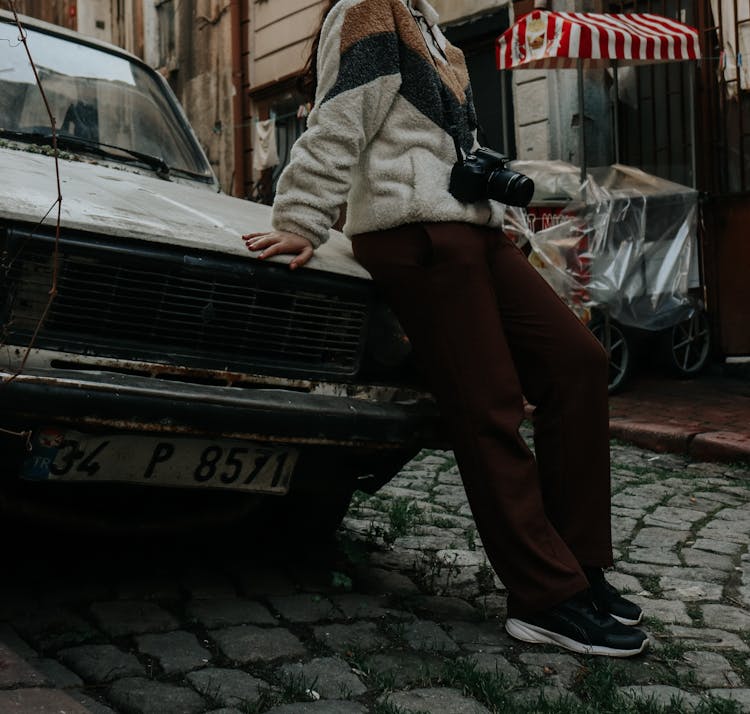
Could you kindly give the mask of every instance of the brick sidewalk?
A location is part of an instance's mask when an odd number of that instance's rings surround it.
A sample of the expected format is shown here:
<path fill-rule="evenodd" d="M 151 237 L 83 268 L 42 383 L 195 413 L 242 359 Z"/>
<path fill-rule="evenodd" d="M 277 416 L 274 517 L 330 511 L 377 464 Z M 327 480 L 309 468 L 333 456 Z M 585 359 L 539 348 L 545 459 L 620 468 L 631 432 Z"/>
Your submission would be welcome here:
<path fill-rule="evenodd" d="M 739 460 L 750 461 L 750 381 L 709 375 L 687 380 L 681 380 L 649 375 L 636 378 L 626 390 L 610 397 L 610 432 L 613 438 L 657 451 L 686 454 L 699 459 L 731 461 Z"/>

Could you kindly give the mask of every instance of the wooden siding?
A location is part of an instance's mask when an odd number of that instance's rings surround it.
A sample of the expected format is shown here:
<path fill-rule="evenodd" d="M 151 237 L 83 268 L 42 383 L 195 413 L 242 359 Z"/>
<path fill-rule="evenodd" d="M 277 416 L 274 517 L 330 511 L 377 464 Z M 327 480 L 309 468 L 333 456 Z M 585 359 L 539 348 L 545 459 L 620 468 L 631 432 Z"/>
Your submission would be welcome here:
<path fill-rule="evenodd" d="M 75 12 L 76 6 L 75 0 L 16 0 L 16 10 L 23 15 L 25 15 L 66 27 L 71 30 L 76 30 L 76 16 Z"/>
<path fill-rule="evenodd" d="M 263 86 L 302 71 L 308 55 L 311 41 L 318 28 L 321 19 L 324 3 L 319 0 L 253 0 L 250 79 L 253 87 Z"/>
<path fill-rule="evenodd" d="M 71 29 L 75 30 L 77 26 L 76 11 L 76 0 L 16 0 L 15 6 L 18 12 L 35 18 Z"/>

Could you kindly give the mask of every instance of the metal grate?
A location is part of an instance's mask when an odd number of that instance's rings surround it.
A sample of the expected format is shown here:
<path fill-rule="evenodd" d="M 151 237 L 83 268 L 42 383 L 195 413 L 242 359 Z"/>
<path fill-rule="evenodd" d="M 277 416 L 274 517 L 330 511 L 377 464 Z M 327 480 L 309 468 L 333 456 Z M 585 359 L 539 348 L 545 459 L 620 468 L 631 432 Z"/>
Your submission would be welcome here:
<path fill-rule="evenodd" d="M 58 263 L 58 293 L 37 338 L 37 344 L 75 352 L 102 353 L 123 358 L 162 361 L 189 366 L 212 366 L 229 370 L 262 368 L 281 373 L 328 374 L 354 374 L 358 369 L 369 303 L 369 287 L 303 270 L 291 275 L 287 269 L 271 265 L 258 266 L 239 259 L 158 254 L 151 245 L 146 253 L 114 251 L 110 247 L 99 250 L 63 242 Z M 9 306 L 5 329 L 13 336 L 29 336 L 35 328 L 46 304 L 52 271 L 52 244 L 48 241 L 28 240 L 14 258 L 5 257 Z"/>

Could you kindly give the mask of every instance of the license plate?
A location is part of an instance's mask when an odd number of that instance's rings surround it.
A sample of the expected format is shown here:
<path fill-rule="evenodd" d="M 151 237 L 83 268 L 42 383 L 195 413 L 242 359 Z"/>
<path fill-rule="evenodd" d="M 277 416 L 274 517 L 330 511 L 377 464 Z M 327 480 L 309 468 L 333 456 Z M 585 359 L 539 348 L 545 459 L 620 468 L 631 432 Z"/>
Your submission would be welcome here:
<path fill-rule="evenodd" d="M 41 430 L 34 435 L 31 453 L 24 462 L 21 475 L 23 479 L 34 481 L 121 482 L 145 485 L 215 488 L 282 495 L 288 492 L 292 473 L 298 457 L 297 449 L 283 447 L 270 447 L 250 442 L 226 440 L 203 440 L 188 438 L 163 438 L 148 436 L 118 435 L 103 436 L 50 428 Z"/>

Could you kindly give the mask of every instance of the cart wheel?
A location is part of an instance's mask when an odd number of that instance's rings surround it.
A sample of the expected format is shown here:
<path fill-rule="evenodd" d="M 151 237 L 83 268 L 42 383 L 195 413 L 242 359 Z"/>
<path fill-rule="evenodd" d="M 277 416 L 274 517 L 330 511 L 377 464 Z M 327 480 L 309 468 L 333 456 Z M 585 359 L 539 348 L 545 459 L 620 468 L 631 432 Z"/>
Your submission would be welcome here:
<path fill-rule="evenodd" d="M 599 340 L 609 355 L 609 375 L 608 392 L 612 394 L 622 389 L 630 377 L 632 369 L 632 355 L 630 345 L 627 337 L 619 325 L 612 320 L 598 319 L 590 323 L 590 328 L 595 337 Z"/>
<path fill-rule="evenodd" d="M 665 331 L 664 336 L 664 353 L 669 369 L 679 376 L 686 377 L 696 375 L 706 366 L 711 346 L 711 338 L 709 322 L 706 312 L 700 308 L 696 308 L 691 317 L 677 324 Z"/>

